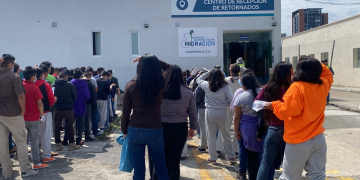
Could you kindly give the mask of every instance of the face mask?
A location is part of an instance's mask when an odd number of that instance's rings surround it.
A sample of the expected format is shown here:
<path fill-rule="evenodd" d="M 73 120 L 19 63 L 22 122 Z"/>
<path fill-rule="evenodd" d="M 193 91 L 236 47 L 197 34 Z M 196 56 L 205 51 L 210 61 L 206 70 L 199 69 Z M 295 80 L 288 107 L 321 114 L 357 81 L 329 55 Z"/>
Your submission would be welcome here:
<path fill-rule="evenodd" d="M 10 71 L 14 72 L 14 68 Z"/>
<path fill-rule="evenodd" d="M 36 82 L 36 78 L 33 82 L 34 84 Z"/>

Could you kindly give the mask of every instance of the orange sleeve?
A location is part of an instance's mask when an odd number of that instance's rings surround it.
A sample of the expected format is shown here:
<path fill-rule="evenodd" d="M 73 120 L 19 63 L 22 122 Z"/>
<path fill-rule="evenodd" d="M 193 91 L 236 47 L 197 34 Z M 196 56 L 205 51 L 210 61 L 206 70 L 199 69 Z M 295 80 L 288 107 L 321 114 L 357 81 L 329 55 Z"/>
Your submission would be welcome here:
<path fill-rule="evenodd" d="M 299 87 L 295 84 L 292 84 L 285 94 L 283 98 L 284 102 L 278 101 L 274 101 L 272 104 L 273 109 L 273 113 L 281 120 L 285 120 L 288 119 L 293 116 L 297 116 L 300 115 L 304 108 L 304 103 L 301 96 Z"/>
<path fill-rule="evenodd" d="M 330 89 L 333 82 L 334 82 L 333 77 L 333 75 L 331 71 L 327 66 L 323 65 L 322 66 L 322 73 L 320 77 L 320 78 L 323 82 L 326 88 L 326 92 L 328 93 Z"/>

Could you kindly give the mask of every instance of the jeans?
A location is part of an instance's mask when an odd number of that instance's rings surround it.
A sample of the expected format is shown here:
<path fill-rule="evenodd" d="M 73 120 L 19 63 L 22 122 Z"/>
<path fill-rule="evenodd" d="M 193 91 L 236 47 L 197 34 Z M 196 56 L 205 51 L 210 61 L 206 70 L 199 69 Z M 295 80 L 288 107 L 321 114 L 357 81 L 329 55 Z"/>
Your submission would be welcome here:
<path fill-rule="evenodd" d="M 116 111 L 114 110 L 116 110 L 114 106 L 114 102 L 116 101 L 112 101 L 112 98 L 111 100 L 111 104 L 113 115 L 114 118 L 116 115 Z"/>
<path fill-rule="evenodd" d="M 156 129 L 142 128 L 128 127 L 128 133 L 127 135 L 129 148 L 131 149 L 130 154 L 133 164 L 134 169 L 134 173 L 133 180 L 145 180 L 145 169 L 146 171 L 144 155 L 145 157 L 145 146 L 148 146 L 149 154 L 152 158 L 159 180 L 169 180 L 169 176 L 166 168 L 165 157 L 163 130 L 162 128 Z"/>
<path fill-rule="evenodd" d="M 180 159 L 185 143 L 187 139 L 188 129 L 187 123 L 185 122 L 183 123 L 162 123 L 163 125 L 163 129 L 165 149 L 165 157 L 167 170 L 169 174 L 169 176 L 171 180 L 175 179 L 178 180 L 180 177 Z M 151 180 L 158 180 L 156 171 L 153 170 L 152 164 L 153 164 L 151 156 L 149 156 L 149 167 L 151 176 Z M 185 148 L 187 149 L 187 145 Z"/>
<path fill-rule="evenodd" d="M 95 110 L 93 111 L 91 111 L 91 117 L 92 127 L 93 135 L 97 135 L 98 131 L 99 119 L 99 113 L 97 108 L 97 104 L 96 107 L 91 110 Z"/>
<path fill-rule="evenodd" d="M 239 162 L 240 160 L 239 168 L 239 172 L 246 173 L 247 169 L 247 164 L 248 160 L 247 151 L 246 147 L 245 147 L 243 142 L 242 139 L 239 142 L 238 140 L 239 148 Z"/>
<path fill-rule="evenodd" d="M 14 146 L 12 138 L 12 134 L 10 132 L 9 137 L 9 150 L 11 150 Z"/>
<path fill-rule="evenodd" d="M 81 116 L 79 117 L 75 117 L 76 123 L 76 142 L 79 143 L 80 143 L 80 142 L 82 139 L 82 135 L 84 131 L 84 126 L 85 116 Z"/>
<path fill-rule="evenodd" d="M 330 91 L 327 97 L 327 102 L 329 102 L 330 98 Z"/>
<path fill-rule="evenodd" d="M 261 162 L 260 167 L 258 173 L 257 180 L 262 180 L 273 179 L 274 174 L 275 170 L 273 165 L 276 158 L 281 147 L 283 147 L 284 148 L 286 144 L 284 140 L 283 139 L 284 131 L 284 127 L 285 126 L 282 125 L 278 126 L 270 126 L 269 125 L 267 134 L 264 140 L 264 153 L 263 153 Z"/>

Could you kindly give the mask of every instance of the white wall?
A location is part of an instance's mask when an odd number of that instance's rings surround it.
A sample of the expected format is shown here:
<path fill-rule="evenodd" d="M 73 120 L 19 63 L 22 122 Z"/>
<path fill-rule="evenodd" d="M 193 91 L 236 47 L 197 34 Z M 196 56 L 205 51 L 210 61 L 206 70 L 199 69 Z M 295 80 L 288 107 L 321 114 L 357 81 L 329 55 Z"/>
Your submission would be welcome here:
<path fill-rule="evenodd" d="M 358 31 L 360 27 L 360 15 L 351 18 L 330 24 L 307 31 L 291 36 L 282 39 L 282 59 L 284 62 L 286 57 L 290 57 L 290 62 L 292 62 L 292 56 L 298 56 L 298 50 L 300 44 L 300 55 L 304 55 L 315 54 L 315 59 L 321 60 L 321 53 L 325 52 L 329 52 L 329 60 L 330 62 L 334 39 L 336 42 L 334 52 L 332 67 L 335 72 L 334 81 L 334 85 L 352 87 L 360 87 L 360 68 L 353 68 L 353 48 L 360 48 L 360 32 Z"/>
<path fill-rule="evenodd" d="M 95 69 L 100 66 L 106 69 L 113 69 L 122 89 L 129 80 L 135 76 L 136 65 L 131 63 L 135 57 L 131 57 L 130 30 L 139 30 L 140 54 L 153 53 L 166 62 L 178 64 L 183 70 L 195 67 L 204 67 L 211 68 L 217 64 L 223 64 L 223 30 L 242 30 L 246 31 L 257 30 L 271 30 L 274 49 L 273 53 L 276 65 L 281 59 L 280 49 L 281 45 L 281 1 L 275 1 L 275 20 L 268 16 L 264 17 L 190 18 L 171 18 L 170 0 L 75 0 L 30 0 L 0 0 L 2 8 L 0 12 L 0 53 L 11 53 L 16 57 L 16 61 L 22 67 L 30 65 L 32 66 L 46 60 L 51 61 L 55 67 L 65 66 L 71 68 L 90 65 Z M 175 22 L 180 22 L 180 27 L 187 28 L 204 27 L 218 27 L 218 56 L 206 58 L 178 58 L 178 37 Z M 102 57 L 92 57 L 92 31 L 101 31 L 102 39 Z M 50 21 L 57 21 L 59 26 L 57 29 L 50 28 Z M 273 21 L 277 21 L 277 27 L 272 26 Z M 149 28 L 145 29 L 143 24 L 149 24 Z"/>

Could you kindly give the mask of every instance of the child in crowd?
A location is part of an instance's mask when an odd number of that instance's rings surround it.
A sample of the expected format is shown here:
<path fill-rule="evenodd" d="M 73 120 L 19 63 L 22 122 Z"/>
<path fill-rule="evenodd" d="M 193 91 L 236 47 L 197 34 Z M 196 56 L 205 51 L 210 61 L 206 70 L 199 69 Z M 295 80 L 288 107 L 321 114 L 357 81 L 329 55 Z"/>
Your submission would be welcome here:
<path fill-rule="evenodd" d="M 325 130 L 323 126 L 325 118 L 324 114 L 326 103 L 326 98 L 333 82 L 333 76 L 331 70 L 327 67 L 321 64 L 317 59 L 309 57 L 302 57 L 299 62 L 293 78 L 294 83 L 290 87 L 285 94 L 283 98 L 284 102 L 280 101 L 276 101 L 267 104 L 266 109 L 271 110 L 280 120 L 284 120 L 284 139 L 286 144 L 282 175 L 279 179 L 284 180 L 291 179 L 300 179 L 304 168 L 307 172 L 306 179 L 326 179 L 325 171 L 327 147 L 325 138 L 323 133 Z"/>
<path fill-rule="evenodd" d="M 31 146 L 31 152 L 33 164 L 33 169 L 38 169 L 48 167 L 49 165 L 40 163 L 40 152 L 39 143 L 41 132 L 40 120 L 42 122 L 45 120 L 44 115 L 44 107 L 42 101 L 43 97 L 41 93 L 39 88 L 35 86 L 33 82 L 35 81 L 36 69 L 28 65 L 23 72 L 25 79 L 23 83 L 26 92 L 25 97 L 26 101 L 25 106 L 25 111 L 24 118 L 27 130 L 30 138 Z"/>

